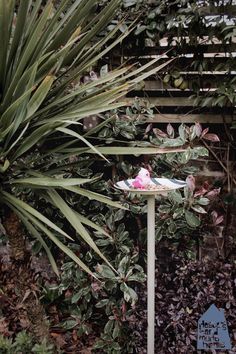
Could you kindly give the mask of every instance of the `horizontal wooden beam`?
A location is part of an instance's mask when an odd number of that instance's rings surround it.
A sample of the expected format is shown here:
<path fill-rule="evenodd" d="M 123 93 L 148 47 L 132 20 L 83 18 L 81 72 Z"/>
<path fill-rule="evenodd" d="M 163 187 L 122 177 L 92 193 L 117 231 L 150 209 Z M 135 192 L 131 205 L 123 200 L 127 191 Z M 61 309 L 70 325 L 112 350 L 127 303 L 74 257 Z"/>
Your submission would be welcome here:
<path fill-rule="evenodd" d="M 138 57 L 134 55 L 135 56 L 125 56 L 121 55 L 114 55 L 110 60 L 110 64 L 114 67 L 112 68 L 119 67 L 121 64 L 128 63 L 126 64 L 139 63 L 142 65 L 147 64 L 151 60 L 158 57 L 158 55 L 142 56 Z M 192 65 L 194 58 L 185 56 L 179 56 L 174 59 L 170 64 L 163 67 L 159 72 L 166 72 L 170 71 L 170 68 L 173 68 L 173 65 L 182 71 L 187 71 L 192 69 Z M 229 57 L 216 56 L 212 55 L 212 57 L 204 57 L 204 62 L 206 66 L 205 71 L 210 71 L 214 72 L 220 64 L 225 64 Z M 168 61 L 169 58 L 167 56 L 163 57 L 154 65 L 148 68 L 151 69 L 158 66 L 163 64 Z M 236 68 L 236 56 L 230 59 L 232 71 Z"/>
<path fill-rule="evenodd" d="M 153 106 L 157 106 L 170 107 L 177 107 L 175 106 L 182 107 L 192 107 L 193 105 L 193 99 L 192 99 L 188 97 L 147 97 L 143 98 L 139 98 L 140 105 L 143 106 L 149 104 Z M 128 97 L 130 98 L 125 98 L 125 102 L 129 105 L 133 105 L 135 98 Z"/>
<path fill-rule="evenodd" d="M 198 122 L 204 124 L 222 124 L 224 121 L 222 115 L 218 114 L 188 114 L 184 115 L 178 114 L 155 114 L 151 119 L 151 117 L 147 119 L 148 124 L 149 123 L 153 122 L 154 123 L 193 123 Z M 228 115 L 226 116 L 225 117 L 225 122 L 230 124 L 231 122 L 232 124 L 232 116 Z"/>
<path fill-rule="evenodd" d="M 199 45 L 208 45 L 219 44 L 223 44 L 217 37 L 213 36 L 213 37 L 206 36 L 202 36 L 200 37 L 196 37 L 195 39 Z M 174 45 L 175 45 L 181 42 L 181 40 L 184 40 L 185 45 L 190 45 L 191 41 L 190 37 L 188 36 L 175 36 L 177 37 L 173 37 L 172 40 L 171 44 Z M 159 42 L 160 46 L 167 46 L 168 44 L 168 38 L 166 37 L 162 37 Z M 235 36 L 231 38 L 231 43 L 236 43 L 236 36 Z"/>
<path fill-rule="evenodd" d="M 136 85 L 134 89 L 136 97 L 137 96 L 141 96 L 141 97 L 145 95 L 145 91 L 151 93 L 153 97 L 156 91 L 156 97 L 160 92 L 162 93 L 166 91 L 167 93 L 167 91 L 174 96 L 175 96 L 176 93 L 178 96 L 184 95 L 182 96 L 188 96 L 192 94 L 194 90 L 192 88 L 194 80 L 190 80 L 186 79 L 187 87 L 184 91 L 178 88 L 172 86 L 168 84 L 164 84 L 163 81 L 159 80 L 151 80 L 145 81 L 141 84 Z M 222 78 L 217 81 L 211 80 L 203 80 L 202 78 L 201 83 L 202 87 L 200 89 L 200 93 L 201 91 L 204 95 L 204 92 L 214 92 L 220 84 L 224 81 L 224 77 L 220 77 Z M 131 95 L 133 98 L 133 95 L 131 91 Z M 198 77 L 196 76 L 195 81 Z"/>
<path fill-rule="evenodd" d="M 159 80 L 146 80 L 141 88 L 141 84 L 139 88 L 148 91 L 168 90 L 173 91 L 171 90 L 176 90 L 180 91 L 181 90 L 169 84 L 164 84 L 163 81 Z M 212 80 L 208 79 L 204 80 L 201 76 L 201 82 L 202 88 L 206 88 L 208 92 L 209 88 L 214 89 L 218 87 L 221 82 L 221 85 L 223 80 L 224 82 L 224 77 L 220 76 L 217 81 L 216 78 Z M 187 89 L 192 89 L 192 83 L 194 79 L 192 76 L 192 80 L 187 78 L 183 75 L 188 85 L 187 84 Z M 200 75 L 196 75 L 195 80 L 197 80 Z M 139 85 L 136 86 L 139 87 Z"/>
<path fill-rule="evenodd" d="M 236 43 L 231 43 L 233 44 L 200 44 L 195 46 L 191 45 L 178 46 L 174 45 L 169 46 L 167 45 L 163 46 L 147 47 L 141 48 L 135 47 L 131 49 L 128 49 L 124 48 L 122 54 L 125 56 L 137 56 L 154 55 L 161 54 L 171 49 L 173 51 L 177 54 L 185 54 L 202 53 L 206 53 L 215 55 L 221 53 L 229 53 L 236 52 Z"/>
<path fill-rule="evenodd" d="M 204 169 L 202 170 L 197 172 L 196 175 L 199 176 L 209 177 L 220 178 L 224 178 L 226 174 L 226 173 L 222 171 L 218 171 L 214 170 L 212 171 L 208 169 Z M 194 161 L 196 165 L 196 161 L 194 159 Z M 205 161 L 206 163 L 206 160 Z"/>
<path fill-rule="evenodd" d="M 126 61 L 126 60 L 135 61 L 139 60 L 139 62 L 145 61 L 144 62 L 150 61 L 150 59 L 154 59 L 159 57 L 158 56 L 162 55 L 162 58 L 160 58 L 160 62 L 168 61 L 166 60 L 171 58 L 165 54 L 161 55 L 166 52 L 164 51 L 163 51 L 160 53 L 157 52 L 153 54 L 146 54 L 142 52 L 142 54 L 138 55 L 135 52 L 125 55 L 121 52 L 115 52 L 112 58 L 115 63 L 115 61 L 119 62 L 121 58 Z M 202 58 L 206 61 L 209 61 L 213 65 L 212 61 L 214 58 L 214 63 L 221 63 L 228 59 L 229 59 L 229 57 L 227 53 L 223 52 L 221 53 L 202 53 L 204 54 Z M 194 53 L 190 53 L 190 54 L 173 55 L 172 58 L 175 58 L 175 64 L 177 60 L 179 62 L 184 62 L 186 66 L 187 65 L 189 61 L 191 63 L 194 59 Z M 233 54 L 231 60 L 235 59 L 236 57 L 236 52 L 233 52 Z"/>

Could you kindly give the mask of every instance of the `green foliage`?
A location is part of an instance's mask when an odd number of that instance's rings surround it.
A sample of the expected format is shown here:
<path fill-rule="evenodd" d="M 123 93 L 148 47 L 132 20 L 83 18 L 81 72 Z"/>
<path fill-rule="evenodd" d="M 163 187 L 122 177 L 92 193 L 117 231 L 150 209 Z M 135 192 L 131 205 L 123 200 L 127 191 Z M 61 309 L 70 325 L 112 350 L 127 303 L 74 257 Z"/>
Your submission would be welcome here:
<path fill-rule="evenodd" d="M 53 354 L 55 353 L 54 348 L 52 344 L 46 344 L 48 343 L 44 340 L 39 345 L 38 343 L 34 344 L 32 339 L 31 336 L 24 331 L 22 331 L 17 334 L 14 340 L 10 338 L 5 337 L 2 335 L 0 335 L 0 353 L 3 354 L 29 354 L 33 353 L 42 354 Z"/>
<path fill-rule="evenodd" d="M 18 349 L 15 350 L 21 351 L 24 353 L 30 353 L 30 351 L 33 347 L 33 342 L 31 337 L 24 331 L 20 332 L 19 332 L 16 337 L 14 343 L 14 347 Z"/>
<path fill-rule="evenodd" d="M 152 126 L 149 128 L 150 142 L 155 145 L 162 147 L 177 147 L 186 146 L 186 152 L 178 157 L 182 160 L 182 164 L 188 163 L 190 159 L 197 158 L 197 156 L 207 156 L 208 152 L 206 148 L 199 146 L 199 141 L 204 140 L 209 140 L 217 142 L 220 140 L 216 134 L 208 134 L 209 129 L 207 127 L 204 131 L 199 123 L 195 123 L 194 125 L 189 126 L 182 124 L 178 127 L 178 133 L 176 134 L 175 130 L 171 124 L 168 124 L 165 132 L 157 128 L 152 128 Z M 187 147 L 191 147 L 194 149 L 187 149 Z M 196 147 L 196 149 L 193 148 Z"/>
<path fill-rule="evenodd" d="M 208 213 L 199 203 L 201 196 L 194 197 L 194 193 L 186 186 L 184 194 L 179 191 L 175 191 L 170 193 L 168 198 L 162 201 L 162 203 L 158 209 L 157 230 L 156 228 L 157 237 L 159 240 L 164 237 L 165 238 L 172 238 L 176 240 L 183 238 L 191 232 L 191 230 L 197 230 L 201 223 L 201 215 Z M 211 201 L 205 198 L 207 205 Z"/>
<path fill-rule="evenodd" d="M 0 350 L 1 354 L 14 354 L 14 349 L 12 345 L 12 340 L 8 338 L 1 335 L 0 336 Z"/>
<path fill-rule="evenodd" d="M 113 30 L 101 39 L 98 34 L 109 24 L 120 4 L 120 0 L 111 1 L 99 11 L 97 0 L 62 1 L 55 7 L 53 2 L 25 0 L 20 1 L 11 0 L 0 2 L 0 30 L 5 33 L 0 56 L 0 178 L 1 182 L 0 195 L 0 202 L 4 209 L 9 208 L 19 217 L 30 235 L 37 239 L 44 247 L 55 273 L 59 274 L 56 263 L 48 245 L 44 240 L 45 236 L 86 271 L 91 275 L 95 275 L 65 244 L 64 239 L 73 239 L 64 229 L 64 225 L 60 225 L 45 216 L 40 203 L 47 203 L 56 208 L 70 226 L 73 234 L 77 234 L 105 261 L 103 256 L 84 226 L 88 223 L 85 216 L 81 222 L 75 211 L 63 199 L 65 194 L 70 195 L 75 194 L 94 199 L 114 207 L 123 207 L 119 204 L 102 195 L 90 192 L 85 185 L 92 182 L 94 178 L 78 178 L 71 173 L 71 158 L 80 156 L 87 152 L 94 154 L 107 161 L 101 149 L 86 137 L 80 120 L 94 114 L 99 114 L 126 105 L 120 99 L 139 82 L 166 65 L 155 66 L 159 59 L 154 59 L 142 68 L 123 67 L 96 77 L 92 69 L 103 56 L 130 34 L 131 28 L 127 28 L 124 32 L 120 33 L 122 22 L 117 24 Z M 55 169 L 55 165 L 58 160 L 62 164 Z M 89 72 L 89 79 L 84 75 Z"/>
<path fill-rule="evenodd" d="M 123 113 L 118 109 L 126 104 L 119 99 L 150 75 L 165 67 L 166 63 L 155 66 L 161 58 L 156 58 L 141 68 L 124 67 L 97 75 L 93 70 L 98 60 L 130 34 L 131 29 L 122 21 L 114 25 L 104 37 L 99 37 L 103 29 L 110 24 L 120 0 L 113 0 L 97 14 L 96 7 L 100 1 L 90 0 L 64 0 L 55 8 L 52 2 L 35 1 L 23 0 L 15 9 L 15 0 L 7 2 L 0 2 L 1 30 L 6 34 L 0 55 L 0 181 L 0 199 L 2 208 L 11 208 L 19 217 L 28 231 L 37 241 L 35 249 L 40 253 L 43 246 L 56 273 L 58 269 L 53 255 L 55 245 L 77 264 L 66 260 L 62 267 L 61 283 L 44 287 L 44 300 L 48 305 L 56 304 L 64 315 L 61 328 L 68 331 L 75 330 L 78 336 L 91 334 L 91 322 L 104 330 L 94 348 L 110 353 L 122 353 L 133 349 L 130 325 L 133 317 L 138 296 L 138 283 L 144 284 L 145 245 L 146 235 L 144 215 L 145 203 L 134 196 L 126 203 L 130 208 L 131 213 L 126 213 L 125 206 L 108 198 L 113 194 L 118 199 L 124 200 L 120 192 L 112 190 L 107 180 L 112 179 L 110 166 L 114 167 L 113 181 L 125 176 L 134 176 L 137 168 L 137 155 L 151 154 L 155 157 L 150 161 L 154 174 L 163 173 L 183 178 L 194 171 L 188 162 L 208 152 L 203 148 L 194 144 L 207 137 L 207 132 L 202 132 L 198 125 L 188 127 L 181 125 L 177 134 L 169 124 L 166 132 L 150 127 L 145 131 L 141 126 L 141 121 L 123 120 L 118 117 L 113 121 L 106 111 L 112 110 L 111 115 Z M 174 192 L 161 202 L 159 210 L 158 236 L 178 242 L 182 236 L 190 238 L 200 224 L 201 216 L 208 201 L 207 197 L 193 195 L 193 190 L 187 188 L 184 193 Z M 158 32 L 165 31 L 157 21 L 164 21 L 160 11 L 167 11 L 169 3 L 159 2 L 153 14 L 150 14 L 139 29 L 139 34 L 144 32 L 152 41 Z M 19 350 L 26 353 L 31 343 L 22 333 L 15 341 L 0 338 L 6 354 Z M 101 115 L 102 123 L 91 131 L 84 133 L 81 123 L 82 119 L 95 114 Z M 183 145 L 190 147 L 182 155 L 175 153 L 158 157 L 158 148 L 179 147 Z M 136 101 L 134 108 L 126 109 L 125 116 L 133 116 L 142 113 L 149 117 L 154 112 L 148 107 L 142 110 Z M 53 348 L 44 341 L 30 349 L 33 353 L 53 353 Z M 131 9 L 135 17 L 144 4 L 138 1 L 125 1 L 125 9 Z M 177 22 L 183 25 L 193 15 L 184 1 L 185 13 L 178 14 Z M 183 82 L 171 72 L 177 86 L 181 86 Z M 176 23 L 169 21 L 169 29 L 176 31 Z M 87 276 L 77 265 L 91 275 L 96 271 L 96 278 Z M 134 159 L 116 157 L 122 155 L 135 155 Z M 118 207 L 117 212 L 108 207 Z M 217 139 L 208 135 L 209 140 Z"/>
<path fill-rule="evenodd" d="M 54 348 L 52 344 L 47 344 L 46 340 L 43 340 L 42 343 L 38 344 L 35 344 L 33 348 L 32 349 L 32 353 L 39 354 L 54 354 L 54 350 L 53 350 Z"/>
<path fill-rule="evenodd" d="M 133 235 L 128 232 L 125 227 L 124 222 L 126 216 L 124 211 L 115 212 L 111 210 L 105 214 L 95 214 L 93 219 L 99 224 L 103 224 L 103 228 L 108 231 L 108 236 L 100 232 L 96 232 L 96 242 L 117 271 L 116 273 L 104 263 L 97 265 L 96 255 L 92 255 L 90 251 L 83 252 L 83 257 L 90 268 L 95 266 L 98 274 L 99 280 L 92 280 L 72 262 L 65 262 L 62 267 L 61 281 L 57 285 L 49 286 L 44 286 L 43 296 L 43 300 L 48 306 L 52 305 L 58 307 L 63 315 L 63 320 L 59 325 L 66 331 L 76 331 L 77 335 L 82 338 L 96 332 L 98 339 L 94 347 L 94 352 L 101 348 L 104 352 L 115 353 L 120 353 L 125 351 L 133 346 L 130 336 L 129 324 L 135 314 L 135 310 L 137 299 L 137 284 L 143 284 L 146 278 L 142 266 L 138 264 L 143 262 L 142 255 L 136 246 L 136 241 Z"/>
<path fill-rule="evenodd" d="M 69 244 L 70 248 L 74 250 L 89 267 L 96 270 L 97 279 L 92 279 L 73 263 L 66 260 L 62 267 L 61 281 L 56 284 L 44 286 L 43 295 L 43 301 L 47 307 L 56 306 L 61 315 L 61 320 L 57 325 L 67 332 L 75 332 L 81 342 L 96 332 L 96 342 L 94 346 L 94 352 L 120 353 L 133 351 L 136 345 L 131 327 L 140 321 L 136 313 L 138 299 L 145 283 L 146 245 L 146 202 L 134 195 L 126 197 L 119 190 L 114 190 L 112 182 L 127 178 L 131 178 L 137 174 L 139 166 L 144 164 L 141 156 L 136 157 L 126 156 L 109 156 L 110 164 L 101 164 L 99 158 L 95 156 L 91 159 L 90 155 L 85 155 L 74 158 L 72 168 L 78 177 L 95 175 L 96 179 L 90 184 L 90 190 L 125 201 L 129 210 L 108 208 L 100 201 L 86 198 L 77 194 L 72 196 L 66 195 L 65 200 L 83 221 L 84 214 L 91 224 L 87 223 L 86 228 L 92 231 L 94 241 L 111 264 L 113 268 L 107 266 L 93 251 L 88 249 L 84 243 Z M 161 237 L 173 251 L 184 243 L 185 248 L 180 251 L 194 257 L 195 246 L 198 238 L 195 231 L 200 228 L 196 224 L 196 219 L 204 228 L 205 224 L 203 210 L 210 210 L 211 204 L 207 194 L 211 190 L 201 191 L 194 187 L 193 189 L 187 188 L 182 192 L 173 192 L 166 198 L 157 202 L 157 241 Z M 190 174 L 197 172 L 192 166 L 192 161 L 200 156 L 207 156 L 207 150 L 200 145 L 203 132 L 200 126 L 196 124 L 191 127 L 181 126 L 177 133 L 170 124 L 166 130 L 162 130 L 164 137 L 160 136 L 156 146 L 182 137 L 181 144 L 192 144 L 192 148 L 188 148 L 183 153 L 159 154 L 150 156 L 148 162 L 154 176 L 164 175 L 184 179 Z M 129 144 L 139 143 L 150 144 L 151 138 L 156 137 L 152 127 L 139 123 L 136 127 L 134 139 Z M 108 143 L 110 151 L 119 137 L 109 121 L 101 130 L 107 127 L 111 132 L 112 143 Z M 60 218 L 55 209 L 48 210 L 59 223 Z M 134 123 L 128 119 L 123 124 L 123 129 Z M 129 141 L 129 137 L 124 137 L 123 144 Z M 62 162 L 58 161 L 55 170 L 59 167 Z M 116 119 L 113 125 L 116 129 Z M 97 228 L 90 226 L 96 224 Z M 95 135 L 99 134 L 99 129 Z"/>
<path fill-rule="evenodd" d="M 236 97 L 235 93 L 236 85 L 236 78 L 234 77 L 229 76 L 224 78 L 221 83 L 218 84 L 218 86 L 214 92 L 210 92 L 205 96 L 198 95 L 195 99 L 194 101 L 194 105 L 198 105 L 202 107 L 231 107 L 235 106 L 236 102 Z M 230 72 L 231 68 L 231 67 L 227 68 Z M 222 67 L 222 71 L 226 68 Z"/>
<path fill-rule="evenodd" d="M 178 246 L 184 244 L 184 249 L 190 254 L 193 255 L 192 251 L 199 240 L 200 230 L 206 228 L 206 223 L 210 223 L 204 218 L 213 207 L 218 194 L 219 190 L 211 186 L 205 188 L 200 186 L 196 189 L 195 182 L 193 186 L 186 187 L 183 191 L 174 191 L 168 194 L 168 196 L 159 200 L 157 209 L 156 226 L 156 234 L 157 240 L 168 241 L 168 244 Z M 171 147 L 186 146 L 186 150 L 181 153 L 177 152 L 154 156 L 149 158 L 148 165 L 152 172 L 151 174 L 155 177 L 163 176 L 169 178 L 174 178 L 185 179 L 189 175 L 194 175 L 198 172 L 198 168 L 191 163 L 200 157 L 208 156 L 208 150 L 200 144 L 203 139 L 215 141 L 219 140 L 217 136 L 208 132 L 208 129 L 203 130 L 200 124 L 196 124 L 191 126 L 180 125 L 177 132 L 170 123 L 164 131 L 149 124 L 141 134 L 154 145 Z M 133 178 L 137 173 L 138 169 L 127 159 L 124 159 L 116 164 L 118 171 L 124 178 Z M 133 217 L 137 216 L 145 212 L 145 204 L 141 198 L 131 194 L 128 199 L 129 203 L 129 207 Z M 114 217 L 107 217 L 106 223 L 111 231 L 114 224 Z M 146 230 L 144 227 L 139 233 L 139 240 L 145 241 Z M 109 239 L 102 235 L 101 245 L 112 243 Z M 122 179 L 116 176 L 116 180 Z M 131 222 L 127 220 L 127 225 Z"/>

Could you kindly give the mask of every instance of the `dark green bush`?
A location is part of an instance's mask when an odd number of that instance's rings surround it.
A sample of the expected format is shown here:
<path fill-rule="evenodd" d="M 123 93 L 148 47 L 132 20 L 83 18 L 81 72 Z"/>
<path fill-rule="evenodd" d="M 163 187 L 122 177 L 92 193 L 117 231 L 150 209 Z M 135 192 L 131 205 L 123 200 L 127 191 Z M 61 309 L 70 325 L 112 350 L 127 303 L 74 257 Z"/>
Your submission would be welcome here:
<path fill-rule="evenodd" d="M 197 354 L 196 346 L 197 321 L 213 302 L 219 308 L 223 308 L 225 313 L 231 339 L 232 349 L 229 353 L 235 353 L 236 347 L 235 335 L 236 333 L 236 267 L 235 263 L 231 264 L 221 260 L 215 262 L 211 261 L 188 261 L 174 255 L 168 264 L 166 261 L 166 270 L 162 272 L 157 269 L 156 276 L 156 340 L 155 349 L 157 354 L 182 354 Z M 146 332 L 146 323 L 144 320 L 140 329 L 140 323 L 135 323 L 134 329 L 139 335 L 139 345 L 137 342 L 137 347 L 143 348 L 143 338 L 140 334 Z M 141 312 L 146 305 L 144 300 L 139 306 Z"/>
<path fill-rule="evenodd" d="M 98 260 L 88 251 L 83 256 L 91 268 L 95 267 L 98 275 L 99 280 L 91 279 L 72 262 L 64 263 L 62 267 L 61 281 L 57 284 L 44 286 L 44 301 L 49 313 L 51 308 L 56 306 L 59 317 L 56 322 L 52 322 L 52 326 L 58 326 L 67 333 L 74 331 L 81 338 L 80 343 L 86 343 L 91 335 L 96 336 L 97 340 L 94 339 L 94 351 L 97 353 L 116 353 L 133 352 L 134 346 L 132 339 L 132 332 L 130 329 L 130 323 L 133 319 L 136 309 L 138 283 L 144 284 L 145 279 L 145 275 L 141 265 L 144 261 L 135 241 L 128 233 L 123 222 L 125 213 L 120 211 L 116 212 L 109 210 L 106 215 L 99 214 L 95 217 L 97 222 L 101 219 L 106 219 L 106 229 L 109 230 L 110 237 L 106 237 L 98 232 L 96 242 L 111 261 L 118 273 L 113 272 L 109 267 L 103 264 L 98 264 Z"/>

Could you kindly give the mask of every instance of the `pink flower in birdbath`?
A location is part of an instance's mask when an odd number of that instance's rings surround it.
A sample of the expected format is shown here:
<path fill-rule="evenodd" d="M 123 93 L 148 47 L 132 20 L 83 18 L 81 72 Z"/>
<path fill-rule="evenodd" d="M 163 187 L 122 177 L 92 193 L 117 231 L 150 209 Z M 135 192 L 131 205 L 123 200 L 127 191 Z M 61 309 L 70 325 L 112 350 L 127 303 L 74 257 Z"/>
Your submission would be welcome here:
<path fill-rule="evenodd" d="M 141 168 L 138 174 L 132 183 L 133 187 L 139 189 L 144 189 L 148 187 L 150 183 L 151 180 L 149 171 L 146 169 L 145 168 Z"/>

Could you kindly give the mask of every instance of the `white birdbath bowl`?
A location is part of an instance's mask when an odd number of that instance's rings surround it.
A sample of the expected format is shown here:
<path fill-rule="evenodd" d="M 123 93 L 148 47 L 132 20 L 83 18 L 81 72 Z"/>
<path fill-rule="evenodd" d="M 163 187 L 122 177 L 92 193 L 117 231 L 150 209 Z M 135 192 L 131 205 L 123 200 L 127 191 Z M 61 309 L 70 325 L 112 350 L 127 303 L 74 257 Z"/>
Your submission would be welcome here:
<path fill-rule="evenodd" d="M 147 311 L 148 315 L 147 342 L 147 350 L 148 354 L 155 354 L 154 343 L 155 345 L 155 196 L 160 195 L 167 196 L 168 192 L 185 187 L 186 183 L 182 181 L 174 179 L 160 178 L 152 178 L 148 189 L 138 189 L 134 188 L 132 184 L 135 179 L 130 179 L 121 181 L 116 183 L 115 187 L 124 191 L 142 195 L 147 198 L 147 206 L 148 204 L 147 213 Z"/>

